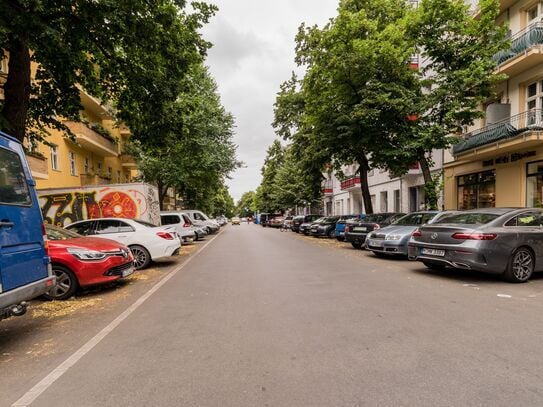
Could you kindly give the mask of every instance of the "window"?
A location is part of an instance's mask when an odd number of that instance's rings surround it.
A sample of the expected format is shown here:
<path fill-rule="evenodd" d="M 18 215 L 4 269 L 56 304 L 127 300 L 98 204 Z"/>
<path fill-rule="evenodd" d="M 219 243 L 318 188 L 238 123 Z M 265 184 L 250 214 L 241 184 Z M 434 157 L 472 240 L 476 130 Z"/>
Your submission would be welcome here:
<path fill-rule="evenodd" d="M 4 204 L 15 205 L 31 205 L 31 198 L 27 182 L 25 176 L 22 163 L 19 155 L 15 152 L 0 148 L 0 202 Z"/>
<path fill-rule="evenodd" d="M 96 229 L 96 234 L 105 234 L 116 233 L 120 232 L 120 230 L 121 222 L 117 220 L 100 220 L 102 221 L 98 221 Z"/>
<path fill-rule="evenodd" d="M 84 236 L 93 234 L 94 227 L 95 221 L 89 221 L 87 222 L 83 222 L 68 226 L 67 229 L 77 233 Z"/>
<path fill-rule="evenodd" d="M 181 223 L 180 218 L 179 216 L 175 215 L 162 215 L 161 218 L 161 223 L 163 226 L 168 225 L 177 224 Z"/>
<path fill-rule="evenodd" d="M 89 173 L 90 169 L 90 161 L 88 157 L 85 157 L 84 162 L 84 173 L 87 174 Z"/>
<path fill-rule="evenodd" d="M 112 167 L 108 167 L 108 178 L 111 180 L 113 176 L 113 174 Z"/>
<path fill-rule="evenodd" d="M 125 183 L 129 183 L 130 182 L 130 178 L 128 174 L 125 174 Z"/>
<path fill-rule="evenodd" d="M 527 86 L 527 96 L 526 100 L 527 119 L 526 126 L 534 125 L 543 125 L 543 114 L 542 116 L 543 108 L 543 80 L 536 82 L 532 83 Z"/>
<path fill-rule="evenodd" d="M 102 172 L 102 164 L 103 163 L 99 162 L 97 164 L 98 175 L 99 173 L 101 176 Z"/>
<path fill-rule="evenodd" d="M 74 152 L 70 151 L 69 154 L 69 161 L 70 175 L 75 176 L 76 174 L 76 160 Z"/>
<path fill-rule="evenodd" d="M 58 146 L 51 146 L 50 149 L 51 164 L 51 168 L 54 170 L 59 170 L 58 151 Z"/>
<path fill-rule="evenodd" d="M 400 190 L 394 190 L 394 211 L 396 212 L 400 212 L 401 208 L 400 195 Z"/>
<path fill-rule="evenodd" d="M 495 170 L 494 170 L 457 177 L 457 201 L 458 209 L 463 210 L 481 208 L 495 207 Z"/>
<path fill-rule="evenodd" d="M 117 172 L 117 182 L 120 183 L 121 183 L 121 172 L 119 169 Z"/>
<path fill-rule="evenodd" d="M 375 208 L 376 204 L 376 197 L 373 193 L 373 195 L 370 195 L 370 199 L 372 206 L 372 208 Z"/>
<path fill-rule="evenodd" d="M 543 207 L 543 161 L 527 163 L 527 190 L 526 207 Z"/>
<path fill-rule="evenodd" d="M 505 223 L 505 226 L 522 227 L 541 227 L 543 224 L 543 218 L 541 212 L 528 212 L 519 215 L 511 219 Z"/>
<path fill-rule="evenodd" d="M 527 18 L 527 25 L 529 25 L 537 21 L 539 16 L 539 5 L 537 4 L 531 7 L 526 10 Z"/>
<path fill-rule="evenodd" d="M 380 193 L 380 211 L 383 212 L 388 212 L 388 193 L 387 191 L 383 191 L 381 192 Z"/>

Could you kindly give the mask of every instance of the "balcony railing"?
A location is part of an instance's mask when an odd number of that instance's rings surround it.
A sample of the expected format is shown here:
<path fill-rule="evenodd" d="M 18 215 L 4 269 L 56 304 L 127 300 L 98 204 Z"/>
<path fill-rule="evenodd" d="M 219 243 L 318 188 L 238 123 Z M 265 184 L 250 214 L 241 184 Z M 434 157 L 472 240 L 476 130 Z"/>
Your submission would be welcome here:
<path fill-rule="evenodd" d="M 510 49 L 499 52 L 493 56 L 494 61 L 499 65 L 500 65 L 517 56 L 523 53 L 534 46 L 543 44 L 543 22 L 537 22 L 530 25 L 513 36 L 511 38 L 511 45 Z"/>
<path fill-rule="evenodd" d="M 129 154 L 123 153 L 122 153 L 120 157 L 121 161 L 121 165 L 124 167 L 131 168 L 137 168 L 137 164 L 133 156 Z"/>
<path fill-rule="evenodd" d="M 77 142 L 85 149 L 104 157 L 111 156 L 117 156 L 117 146 L 108 138 L 102 135 L 89 127 L 83 122 L 65 121 L 64 124 L 75 134 Z"/>
<path fill-rule="evenodd" d="M 352 176 L 341 182 L 340 186 L 341 190 L 345 190 L 350 189 L 357 186 L 360 186 L 361 181 L 359 176 Z"/>
<path fill-rule="evenodd" d="M 111 178 L 94 174 L 80 174 L 80 180 L 81 186 L 94 185 L 100 185 L 111 184 Z"/>
<path fill-rule="evenodd" d="M 459 154 L 478 147 L 497 142 L 513 138 L 523 133 L 530 131 L 543 131 L 543 109 L 534 109 L 511 117 L 467 134 L 467 139 L 453 146 L 453 154 Z"/>
<path fill-rule="evenodd" d="M 34 178 L 43 179 L 48 179 L 48 159 L 44 157 L 28 154 L 26 158 Z"/>

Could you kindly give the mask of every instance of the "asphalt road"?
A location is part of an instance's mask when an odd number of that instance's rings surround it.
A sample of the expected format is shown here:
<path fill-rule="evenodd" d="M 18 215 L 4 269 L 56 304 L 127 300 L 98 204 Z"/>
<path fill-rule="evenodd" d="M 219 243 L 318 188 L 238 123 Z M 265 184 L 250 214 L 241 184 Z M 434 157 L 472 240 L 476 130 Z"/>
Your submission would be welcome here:
<path fill-rule="evenodd" d="M 228 227 L 184 266 L 158 280 L 164 283 L 136 308 L 132 308 L 101 337 L 72 356 L 65 354 L 63 368 L 55 370 L 63 360 L 53 359 L 14 391 L 0 386 L 0 404 L 35 399 L 31 406 L 288 406 L 543 406 L 543 354 L 538 350 L 543 332 L 543 279 L 539 277 L 524 285 L 511 285 L 491 276 L 461 272 L 428 272 L 422 265 L 401 260 L 384 260 L 342 244 L 244 224 Z M 109 322 L 86 326 L 80 334 L 87 342 Z M 36 393 L 26 393 L 45 377 Z M 145 293 L 140 291 L 126 306 Z"/>

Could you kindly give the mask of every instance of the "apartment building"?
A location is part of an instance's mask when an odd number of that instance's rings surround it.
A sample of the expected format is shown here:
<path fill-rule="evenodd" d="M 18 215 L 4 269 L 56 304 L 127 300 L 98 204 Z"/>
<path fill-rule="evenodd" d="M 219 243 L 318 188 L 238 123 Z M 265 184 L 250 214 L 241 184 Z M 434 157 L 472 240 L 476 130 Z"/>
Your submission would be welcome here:
<path fill-rule="evenodd" d="M 73 140 L 61 131 L 51 129 L 47 141 L 50 145 L 29 141 L 25 142 L 28 153 L 27 158 L 38 189 L 49 188 L 74 187 L 90 185 L 121 183 L 131 182 L 137 173 L 137 165 L 132 157 L 124 153 L 124 147 L 130 137 L 130 130 L 125 126 L 116 125 L 113 113 L 109 107 L 81 89 L 80 93 L 82 109 L 80 113 L 80 121 L 67 121 L 62 122 L 76 135 Z M 7 57 L 0 61 L 0 81 L 4 81 L 8 72 Z M 34 65 L 32 71 L 33 76 L 36 70 Z M 0 92 L 1 99 L 4 93 Z"/>
<path fill-rule="evenodd" d="M 368 174 L 368 184 L 374 212 L 410 212 L 425 209 L 424 182 L 422 172 L 418 165 L 414 165 L 403 177 L 391 177 L 388 171 L 380 169 L 373 169 Z M 325 173 L 325 181 L 323 181 L 323 204 L 326 215 L 339 215 L 365 213 L 362 196 L 360 175 L 356 174 L 357 168 L 355 164 L 343 167 L 343 172 L 346 177 L 341 180 L 333 172 Z M 431 170 L 433 174 L 440 174 L 447 151 L 437 150 L 432 153 L 433 166 Z M 438 206 L 443 206 L 443 198 L 439 199 Z"/>
<path fill-rule="evenodd" d="M 498 85 L 498 97 L 485 104 L 486 117 L 467 130 L 462 141 L 452 148 L 452 157 L 444 164 L 445 186 L 445 208 L 450 209 L 464 209 L 500 206 L 522 207 L 543 206 L 543 19 L 543 2 L 536 0 L 500 0 L 501 13 L 496 24 L 508 24 L 511 38 L 511 48 L 494 56 L 498 64 L 497 72 L 506 74 L 508 78 Z"/>

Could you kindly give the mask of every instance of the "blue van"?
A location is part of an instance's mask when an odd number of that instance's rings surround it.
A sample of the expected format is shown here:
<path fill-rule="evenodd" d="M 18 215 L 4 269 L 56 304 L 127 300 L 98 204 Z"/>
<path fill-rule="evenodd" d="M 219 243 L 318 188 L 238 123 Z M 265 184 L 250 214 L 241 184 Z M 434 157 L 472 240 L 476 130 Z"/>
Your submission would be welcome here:
<path fill-rule="evenodd" d="M 46 293 L 55 283 L 55 278 L 52 273 L 50 259 L 47 254 L 46 238 L 41 211 L 35 190 L 35 184 L 33 180 L 27 163 L 22 146 L 17 140 L 5 134 L 0 132 L 0 320 L 12 316 L 23 315 L 26 311 L 27 301 Z"/>

